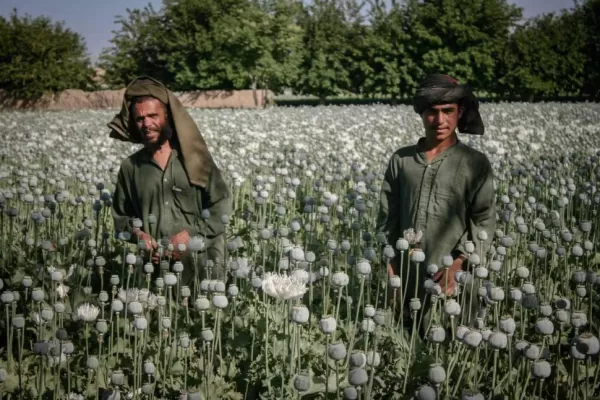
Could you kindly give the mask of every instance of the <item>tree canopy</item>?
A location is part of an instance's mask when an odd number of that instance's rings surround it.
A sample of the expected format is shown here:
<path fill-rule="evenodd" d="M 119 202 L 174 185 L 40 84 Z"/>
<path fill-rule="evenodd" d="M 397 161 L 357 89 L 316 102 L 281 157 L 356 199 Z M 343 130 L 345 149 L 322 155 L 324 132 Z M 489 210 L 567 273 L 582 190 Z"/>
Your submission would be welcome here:
<path fill-rule="evenodd" d="M 523 21 L 523 10 L 506 0 L 164 0 L 161 8 L 126 9 L 124 15 L 115 17 L 117 26 L 108 48 L 103 51 L 98 65 L 106 71 L 104 78 L 109 87 L 121 88 L 138 75 L 151 75 L 177 91 L 217 89 L 268 89 L 281 93 L 287 89 L 299 95 L 316 96 L 322 101 L 333 96 L 387 97 L 394 100 L 410 96 L 424 75 L 433 72 L 447 73 L 473 86 L 476 92 L 492 97 L 529 100 L 549 96 L 589 96 L 594 99 L 600 98 L 600 0 L 578 0 L 572 9 Z M 10 20 L 0 19 L 0 82 L 2 89 L 28 95 L 76 87 L 89 88 L 89 62 L 85 56 L 85 45 L 80 36 L 45 18 L 19 18 L 14 14 Z"/>
<path fill-rule="evenodd" d="M 40 17 L 34 18 L 27 16 L 20 17 L 15 9 L 9 18 L 0 17 L 0 88 L 15 96 L 28 99 L 38 97 L 47 92 L 56 92 L 68 89 L 93 89 L 92 77 L 93 73 L 89 59 L 86 54 L 86 47 L 81 35 L 71 31 L 59 22 L 52 22 L 48 17 Z"/>

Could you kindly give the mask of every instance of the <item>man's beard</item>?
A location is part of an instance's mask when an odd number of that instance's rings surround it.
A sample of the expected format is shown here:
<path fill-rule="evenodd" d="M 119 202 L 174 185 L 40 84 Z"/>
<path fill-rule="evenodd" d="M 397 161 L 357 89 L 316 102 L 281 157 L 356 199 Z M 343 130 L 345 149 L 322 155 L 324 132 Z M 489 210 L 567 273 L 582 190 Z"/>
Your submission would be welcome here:
<path fill-rule="evenodd" d="M 145 141 L 145 136 L 142 131 L 142 141 L 145 147 L 150 151 L 154 151 L 160 148 L 166 142 L 172 139 L 173 135 L 173 129 L 167 121 L 161 128 L 160 130 L 158 139 L 156 143 L 149 143 Z"/>

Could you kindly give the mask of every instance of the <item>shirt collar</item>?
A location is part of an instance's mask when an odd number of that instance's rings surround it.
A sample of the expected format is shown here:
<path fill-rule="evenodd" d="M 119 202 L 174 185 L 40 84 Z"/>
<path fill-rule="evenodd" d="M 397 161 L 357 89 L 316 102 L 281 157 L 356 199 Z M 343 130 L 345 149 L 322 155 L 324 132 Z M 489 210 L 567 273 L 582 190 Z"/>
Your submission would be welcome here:
<path fill-rule="evenodd" d="M 458 138 L 456 144 L 449 147 L 436 156 L 431 162 L 428 162 L 427 157 L 425 151 L 423 151 L 421 146 L 426 138 L 422 137 L 417 141 L 417 145 L 415 147 L 415 155 L 414 153 L 415 158 L 419 163 L 427 165 L 428 164 L 434 164 L 440 162 L 450 155 L 455 152 L 457 148 L 463 145 L 461 141 Z"/>

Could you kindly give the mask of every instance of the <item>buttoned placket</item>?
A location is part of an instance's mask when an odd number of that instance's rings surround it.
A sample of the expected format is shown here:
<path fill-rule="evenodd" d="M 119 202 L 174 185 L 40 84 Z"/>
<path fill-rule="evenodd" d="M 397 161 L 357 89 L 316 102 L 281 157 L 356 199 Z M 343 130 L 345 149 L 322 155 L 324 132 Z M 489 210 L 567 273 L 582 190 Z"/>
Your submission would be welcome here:
<path fill-rule="evenodd" d="M 171 184 L 172 186 L 174 181 L 173 174 L 173 167 L 172 169 L 173 157 L 177 156 L 177 152 L 173 149 L 170 154 L 166 165 L 163 171 L 152 157 L 152 163 L 160 170 L 162 174 L 160 182 L 161 182 L 160 198 L 159 201 L 163 206 L 159 208 L 159 214 L 157 217 L 157 226 L 156 233 L 158 234 L 160 230 L 163 214 L 163 210 L 167 209 L 164 207 L 171 207 L 173 202 L 172 195 L 172 190 L 169 189 Z"/>

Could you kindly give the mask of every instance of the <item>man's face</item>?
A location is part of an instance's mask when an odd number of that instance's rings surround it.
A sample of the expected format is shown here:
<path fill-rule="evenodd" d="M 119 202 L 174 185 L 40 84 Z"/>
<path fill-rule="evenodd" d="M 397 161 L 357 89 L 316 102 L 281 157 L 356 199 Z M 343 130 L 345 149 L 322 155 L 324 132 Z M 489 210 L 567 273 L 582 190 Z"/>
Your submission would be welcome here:
<path fill-rule="evenodd" d="M 149 99 L 135 104 L 133 116 L 136 126 L 142 138 L 143 143 L 147 147 L 154 147 L 159 146 L 171 138 L 172 132 L 169 125 L 165 108 L 159 100 L 155 99 Z"/>
<path fill-rule="evenodd" d="M 422 116 L 427 138 L 435 140 L 437 142 L 441 142 L 452 136 L 457 126 L 462 111 L 456 103 L 447 104 L 434 105 L 423 112 Z"/>

